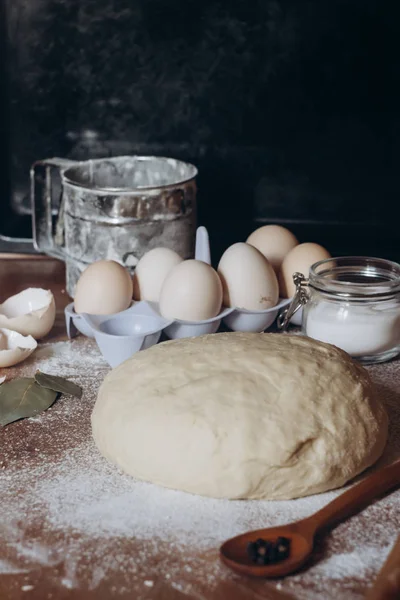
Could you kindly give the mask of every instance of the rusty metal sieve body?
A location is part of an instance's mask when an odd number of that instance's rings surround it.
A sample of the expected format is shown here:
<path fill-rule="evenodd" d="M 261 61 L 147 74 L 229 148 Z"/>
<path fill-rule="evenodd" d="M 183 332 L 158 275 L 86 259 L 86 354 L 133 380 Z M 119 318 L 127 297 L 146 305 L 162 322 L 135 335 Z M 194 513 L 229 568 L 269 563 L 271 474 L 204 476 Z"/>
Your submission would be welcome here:
<path fill-rule="evenodd" d="M 197 169 L 193 165 L 172 158 L 144 156 L 123 156 L 79 162 L 56 158 L 37 161 L 31 168 L 31 196 L 33 220 L 33 236 L 35 248 L 39 251 L 64 260 L 66 264 L 66 288 L 69 295 L 73 298 L 76 283 L 81 273 L 88 264 L 101 259 L 113 259 L 132 268 L 149 249 L 160 246 L 173 249 L 185 259 L 193 256 L 196 225 L 196 183 Z M 54 171 L 59 173 L 61 180 L 61 197 L 58 211 L 54 210 Z M 57 213 L 55 223 L 53 217 Z"/>

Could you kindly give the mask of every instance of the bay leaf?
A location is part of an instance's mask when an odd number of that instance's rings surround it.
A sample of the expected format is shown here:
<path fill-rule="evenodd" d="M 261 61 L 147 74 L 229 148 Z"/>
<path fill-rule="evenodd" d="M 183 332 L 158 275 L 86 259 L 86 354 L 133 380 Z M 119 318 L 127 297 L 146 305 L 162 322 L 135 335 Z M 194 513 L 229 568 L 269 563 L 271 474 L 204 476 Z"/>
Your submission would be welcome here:
<path fill-rule="evenodd" d="M 4 383 L 0 387 L 0 425 L 4 426 L 15 421 L 20 419 L 34 416 L 46 410 L 53 404 L 59 393 L 50 389 L 41 387 L 33 378 L 21 378 Z"/>
<path fill-rule="evenodd" d="M 82 388 L 74 383 L 64 378 L 57 376 L 49 375 L 44 373 L 38 370 L 35 374 L 35 379 L 38 384 L 43 387 L 53 390 L 57 392 L 74 396 L 81 398 L 82 394 Z"/>

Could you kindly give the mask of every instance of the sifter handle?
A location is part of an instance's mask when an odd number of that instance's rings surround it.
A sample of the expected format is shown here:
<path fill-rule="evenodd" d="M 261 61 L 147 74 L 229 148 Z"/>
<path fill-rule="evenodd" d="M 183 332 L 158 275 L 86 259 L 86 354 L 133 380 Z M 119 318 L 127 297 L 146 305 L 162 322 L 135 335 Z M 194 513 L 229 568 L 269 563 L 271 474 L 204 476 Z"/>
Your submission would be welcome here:
<path fill-rule="evenodd" d="M 75 161 L 59 158 L 52 158 L 38 161 L 33 164 L 30 171 L 31 187 L 31 197 L 32 217 L 33 243 L 36 250 L 54 257 L 64 259 L 64 253 L 62 244 L 63 234 L 63 207 L 62 196 L 59 210 L 56 236 L 53 232 L 52 209 L 52 174 L 55 168 L 60 171 L 77 163 Z"/>

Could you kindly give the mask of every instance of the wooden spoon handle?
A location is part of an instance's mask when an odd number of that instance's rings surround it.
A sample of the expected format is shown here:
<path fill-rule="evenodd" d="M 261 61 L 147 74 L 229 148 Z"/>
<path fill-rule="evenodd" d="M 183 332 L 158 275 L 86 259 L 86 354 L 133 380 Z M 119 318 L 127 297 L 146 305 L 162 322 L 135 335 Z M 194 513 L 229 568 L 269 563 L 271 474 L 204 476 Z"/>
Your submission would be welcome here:
<path fill-rule="evenodd" d="M 330 527 L 364 508 L 373 500 L 379 497 L 389 490 L 400 484 L 400 459 L 394 463 L 377 471 L 370 475 L 346 492 L 339 496 L 315 514 L 305 520 L 310 527 L 315 532 L 320 529 Z"/>
<path fill-rule="evenodd" d="M 400 536 L 399 536 L 387 559 L 378 575 L 377 579 L 367 595 L 365 600 L 398 600 L 400 597 Z"/>

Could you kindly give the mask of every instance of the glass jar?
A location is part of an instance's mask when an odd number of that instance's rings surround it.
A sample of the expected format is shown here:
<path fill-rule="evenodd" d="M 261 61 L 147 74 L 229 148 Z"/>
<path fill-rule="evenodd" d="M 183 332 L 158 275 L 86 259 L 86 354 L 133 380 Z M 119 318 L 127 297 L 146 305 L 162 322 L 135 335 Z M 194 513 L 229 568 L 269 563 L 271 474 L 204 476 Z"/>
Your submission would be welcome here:
<path fill-rule="evenodd" d="M 372 363 L 383 362 L 391 359 L 400 353 L 400 265 L 388 260 L 364 257 L 342 257 L 323 260 L 316 263 L 310 268 L 308 282 L 297 273 L 298 304 L 303 304 L 302 331 L 306 336 L 340 347 L 353 357 L 364 363 Z"/>

